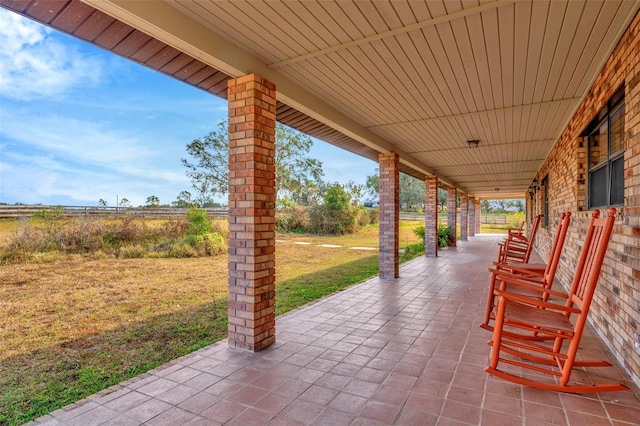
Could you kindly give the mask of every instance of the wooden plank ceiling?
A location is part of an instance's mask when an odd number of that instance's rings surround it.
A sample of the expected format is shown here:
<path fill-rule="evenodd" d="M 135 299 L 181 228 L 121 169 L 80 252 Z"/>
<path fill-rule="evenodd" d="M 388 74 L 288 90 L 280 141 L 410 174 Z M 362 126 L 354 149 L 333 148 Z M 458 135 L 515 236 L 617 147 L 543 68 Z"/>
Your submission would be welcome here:
<path fill-rule="evenodd" d="M 533 1 L 435 0 L 423 1 L 215 1 L 200 1 L 164 2 L 177 14 L 182 14 L 230 43 L 239 51 L 318 97 L 339 112 L 406 154 L 410 161 L 403 163 L 403 170 L 422 177 L 426 169 L 475 196 L 490 198 L 522 196 L 628 24 L 639 8 L 638 1 L 537 0 Z M 1 5 L 222 97 L 229 75 L 181 50 L 180 43 L 163 42 L 79 1 L 22 1 L 0 0 Z M 343 148 L 375 160 L 379 151 L 374 144 L 365 144 L 279 100 L 277 120 Z M 480 139 L 479 148 L 469 148 L 466 141 Z M 428 168 L 411 167 L 411 160 Z M 155 2 L 145 2 L 146 8 L 155 8 Z"/>

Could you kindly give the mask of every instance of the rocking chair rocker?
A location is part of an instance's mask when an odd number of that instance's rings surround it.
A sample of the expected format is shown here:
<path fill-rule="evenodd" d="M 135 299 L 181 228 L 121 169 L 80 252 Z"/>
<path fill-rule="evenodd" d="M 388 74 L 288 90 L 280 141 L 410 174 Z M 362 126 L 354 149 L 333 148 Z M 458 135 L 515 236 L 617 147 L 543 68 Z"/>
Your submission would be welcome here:
<path fill-rule="evenodd" d="M 497 377 L 520 384 L 540 389 L 576 393 L 627 390 L 626 386 L 618 383 L 584 384 L 569 385 L 572 369 L 578 367 L 610 366 L 609 362 L 576 360 L 579 346 L 613 226 L 616 209 L 610 209 L 608 217 L 600 219 L 598 210 L 593 213 L 579 258 L 570 291 L 567 295 L 545 288 L 537 284 L 533 285 L 520 278 L 514 278 L 512 274 L 497 274 L 496 278 L 501 284 L 506 283 L 506 290 L 494 290 L 498 299 L 494 325 L 490 366 L 484 368 L 486 372 Z M 545 376 L 522 376 L 513 374 L 500 369 L 501 365 L 514 366 L 525 372 L 544 373 L 556 379 L 544 381 Z M 508 291 L 512 284 L 523 286 L 539 294 L 534 298 Z M 541 300 L 545 293 L 566 299 L 566 304 L 560 305 Z M 552 339 L 552 342 L 531 341 L 531 333 Z"/>

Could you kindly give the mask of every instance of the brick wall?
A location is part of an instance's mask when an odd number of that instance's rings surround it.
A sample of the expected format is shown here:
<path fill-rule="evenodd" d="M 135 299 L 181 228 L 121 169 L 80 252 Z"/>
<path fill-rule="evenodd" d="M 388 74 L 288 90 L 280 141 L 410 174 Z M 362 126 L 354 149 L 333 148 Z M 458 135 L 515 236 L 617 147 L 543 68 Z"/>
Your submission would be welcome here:
<path fill-rule="evenodd" d="M 257 352 L 275 342 L 275 207 L 276 203 L 275 182 L 275 128 L 276 98 L 275 85 L 253 74 L 228 81 L 229 123 L 229 266 L 228 346 Z"/>
<path fill-rule="evenodd" d="M 450 235 L 450 244 L 454 246 L 456 245 L 457 235 L 457 220 L 456 201 L 457 191 L 455 187 L 447 189 L 447 226 L 449 226 L 451 230 Z"/>
<path fill-rule="evenodd" d="M 379 154 L 379 184 L 380 206 L 379 235 L 379 274 L 381 278 L 388 279 L 398 278 L 399 274 L 399 164 L 399 155 L 395 153 Z"/>
<path fill-rule="evenodd" d="M 615 224 L 590 314 L 590 322 L 637 384 L 640 384 L 640 355 L 634 347 L 634 342 L 640 332 L 640 15 L 636 15 L 575 114 L 569 123 L 536 176 L 539 182 L 548 174 L 548 186 L 544 189 L 549 194 L 549 228 L 540 228 L 538 233 L 537 248 L 544 256 L 548 253 L 559 215 L 564 211 L 571 211 L 573 216 L 557 276 L 558 281 L 566 288 L 570 283 L 581 244 L 591 212 L 586 211 L 587 179 L 587 142 L 581 135 L 585 128 L 621 85 L 625 85 L 625 147 L 624 160 L 625 194 L 624 205 Z M 539 191 L 534 200 L 533 215 L 542 213 L 543 206 Z"/>
<path fill-rule="evenodd" d="M 438 180 L 437 176 L 426 176 L 425 181 L 425 255 L 429 257 L 433 257 L 437 256 L 438 238 L 437 239 L 438 216 Z"/>

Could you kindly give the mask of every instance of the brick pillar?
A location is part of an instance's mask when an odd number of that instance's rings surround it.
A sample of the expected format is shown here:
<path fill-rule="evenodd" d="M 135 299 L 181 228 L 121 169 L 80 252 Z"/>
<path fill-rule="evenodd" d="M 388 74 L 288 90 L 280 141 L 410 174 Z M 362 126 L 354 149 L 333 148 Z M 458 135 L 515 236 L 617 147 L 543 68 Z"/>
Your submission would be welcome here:
<path fill-rule="evenodd" d="M 475 203 L 475 197 L 470 197 L 468 201 L 468 209 L 469 213 L 468 224 L 469 236 L 471 237 L 475 236 L 475 218 L 476 214 Z"/>
<path fill-rule="evenodd" d="M 450 236 L 451 245 L 455 246 L 457 237 L 457 222 L 456 201 L 457 191 L 455 187 L 447 189 L 447 225 L 451 229 Z"/>
<path fill-rule="evenodd" d="M 275 207 L 276 203 L 275 182 L 275 135 L 276 93 L 274 84 L 253 74 L 228 81 L 229 123 L 229 262 L 228 347 L 252 351 L 259 351 L 275 342 Z"/>
<path fill-rule="evenodd" d="M 437 176 L 425 176 L 425 238 L 424 242 L 425 246 L 425 255 L 428 257 L 437 257 L 438 238 L 437 234 L 438 222 L 438 180 Z"/>
<path fill-rule="evenodd" d="M 460 238 L 463 242 L 468 240 L 468 195 L 464 192 L 460 197 L 460 218 L 461 236 Z"/>
<path fill-rule="evenodd" d="M 382 279 L 391 279 L 399 277 L 399 258 L 398 254 L 399 246 L 399 157 L 397 153 L 379 154 L 379 184 L 380 206 L 379 235 L 379 274 Z"/>
<path fill-rule="evenodd" d="M 475 200 L 475 213 L 476 211 L 475 218 L 475 234 L 480 234 L 481 232 L 481 201 L 478 197 Z"/>

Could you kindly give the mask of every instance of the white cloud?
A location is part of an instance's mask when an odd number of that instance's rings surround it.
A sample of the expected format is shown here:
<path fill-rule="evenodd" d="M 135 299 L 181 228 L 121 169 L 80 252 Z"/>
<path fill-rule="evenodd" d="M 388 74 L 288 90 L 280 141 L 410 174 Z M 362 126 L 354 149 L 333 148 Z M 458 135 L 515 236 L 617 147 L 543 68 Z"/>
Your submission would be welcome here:
<path fill-rule="evenodd" d="M 147 177 L 133 177 L 110 170 L 95 170 L 74 166 L 48 156 L 24 155 L 9 152 L 5 152 L 0 163 L 0 201 L 13 202 L 78 205 L 96 205 L 99 199 L 104 198 L 111 205 L 115 205 L 116 196 L 125 197 L 134 205 L 141 205 L 149 195 L 157 195 L 163 203 L 168 203 L 175 199 L 180 189 L 187 187 L 186 177 L 180 176 L 177 182 L 169 176 L 142 168 L 137 172 Z"/>
<path fill-rule="evenodd" d="M 141 144 L 132 136 L 120 131 L 105 128 L 101 124 L 71 118 L 52 115 L 35 117 L 15 111 L 2 111 L 2 119 L 3 123 L 2 132 L 3 138 L 7 138 L 70 160 L 80 162 L 88 166 L 98 166 L 110 169 L 135 168 L 140 165 L 149 162 L 154 152 Z"/>
<path fill-rule="evenodd" d="M 41 25 L 4 9 L 0 9 L 0 96 L 22 101 L 61 95 L 76 86 L 93 85 L 100 81 L 103 73 L 101 62 L 82 54 L 74 49 L 57 41 L 53 35 L 52 31 Z"/>

